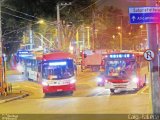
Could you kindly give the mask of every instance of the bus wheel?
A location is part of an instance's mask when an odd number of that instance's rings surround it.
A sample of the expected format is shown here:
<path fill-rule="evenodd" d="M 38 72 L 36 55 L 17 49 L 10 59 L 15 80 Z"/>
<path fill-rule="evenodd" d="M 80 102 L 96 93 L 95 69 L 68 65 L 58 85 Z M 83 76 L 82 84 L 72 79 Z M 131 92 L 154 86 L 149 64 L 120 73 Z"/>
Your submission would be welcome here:
<path fill-rule="evenodd" d="M 47 97 L 51 94 L 49 93 L 44 93 L 44 96 Z"/>
<path fill-rule="evenodd" d="M 113 93 L 114 93 L 115 89 L 110 89 L 110 92 Z"/>
<path fill-rule="evenodd" d="M 32 81 L 32 79 L 28 78 L 28 81 Z"/>
<path fill-rule="evenodd" d="M 73 91 L 67 91 L 63 93 L 65 93 L 65 95 L 72 95 L 73 93 Z"/>
<path fill-rule="evenodd" d="M 73 94 L 73 91 L 71 91 L 67 92 L 71 95 Z"/>

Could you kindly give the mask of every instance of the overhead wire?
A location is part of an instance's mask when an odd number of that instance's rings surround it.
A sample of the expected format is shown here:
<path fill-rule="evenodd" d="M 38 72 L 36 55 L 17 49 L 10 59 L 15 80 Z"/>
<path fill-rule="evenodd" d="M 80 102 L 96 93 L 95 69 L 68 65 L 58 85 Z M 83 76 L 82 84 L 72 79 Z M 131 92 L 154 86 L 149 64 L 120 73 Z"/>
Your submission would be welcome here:
<path fill-rule="evenodd" d="M 24 12 L 18 11 L 8 7 L 6 6 L 2 6 L 5 8 L 10 10 L 24 15 L 29 17 L 34 18 L 39 20 L 43 18 L 41 18 L 37 17 Z M 46 20 L 44 21 L 48 22 L 46 23 L 53 24 L 53 22 Z M 55 24 L 54 23 L 54 25 L 55 25 Z"/>
<path fill-rule="evenodd" d="M 89 8 L 95 4 L 101 1 L 102 0 L 98 0 L 96 1 L 85 8 L 84 7 L 81 11 L 80 9 L 80 13 Z"/>
<path fill-rule="evenodd" d="M 6 6 L 2 6 L 5 8 L 15 12 L 20 13 L 27 16 L 38 19 L 42 19 L 37 17 L 36 17 L 32 15 L 30 15 L 26 13 L 15 10 Z M 2 13 L 15 17 L 26 20 L 31 22 L 35 22 L 35 21 L 22 17 L 17 15 L 11 14 L 7 12 L 1 11 Z M 102 0 L 98 0 L 96 1 L 90 5 L 85 8 L 84 8 L 81 10 L 80 10 L 79 14 L 80 13 L 92 6 L 97 3 L 101 1 Z M 4 36 L 16 31 L 21 29 L 26 28 L 26 27 L 26 26 L 19 29 L 12 31 L 3 35 Z M 73 3 L 78 0 L 75 0 L 71 3 Z M 44 20 L 47 22 L 52 23 L 52 22 Z"/>
<path fill-rule="evenodd" d="M 5 8 L 15 12 L 20 13 L 27 16 L 34 18 L 38 18 L 32 15 L 30 15 L 26 13 L 15 10 L 6 6 L 2 6 Z"/>
<path fill-rule="evenodd" d="M 31 22 L 32 21 L 34 21 L 29 19 L 16 15 L 12 14 L 11 14 L 7 12 L 2 11 L 0 12 L 8 15 L 13 16 L 17 18 L 23 19 Z"/>

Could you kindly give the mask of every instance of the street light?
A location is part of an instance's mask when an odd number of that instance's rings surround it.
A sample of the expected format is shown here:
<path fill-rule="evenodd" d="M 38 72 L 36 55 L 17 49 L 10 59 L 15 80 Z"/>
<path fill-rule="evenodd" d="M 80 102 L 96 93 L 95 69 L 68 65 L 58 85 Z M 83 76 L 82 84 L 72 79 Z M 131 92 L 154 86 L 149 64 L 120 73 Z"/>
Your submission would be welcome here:
<path fill-rule="evenodd" d="M 37 20 L 37 24 L 44 24 L 45 23 L 43 19 L 42 19 L 38 21 Z"/>
<path fill-rule="evenodd" d="M 119 30 L 122 28 L 119 26 L 116 28 Z"/>

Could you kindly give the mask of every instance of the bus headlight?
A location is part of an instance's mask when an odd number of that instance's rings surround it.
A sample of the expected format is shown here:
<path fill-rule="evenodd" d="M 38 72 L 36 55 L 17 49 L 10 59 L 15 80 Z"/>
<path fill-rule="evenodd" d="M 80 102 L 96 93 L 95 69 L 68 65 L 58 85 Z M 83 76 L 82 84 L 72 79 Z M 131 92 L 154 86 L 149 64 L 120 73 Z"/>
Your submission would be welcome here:
<path fill-rule="evenodd" d="M 70 80 L 70 84 L 73 84 L 77 81 L 75 80 L 77 79 L 73 78 L 71 79 Z"/>
<path fill-rule="evenodd" d="M 103 79 L 100 77 L 98 77 L 97 80 L 97 82 L 102 82 Z"/>
<path fill-rule="evenodd" d="M 132 80 L 132 82 L 137 83 L 139 82 L 137 81 L 139 81 L 137 77 L 133 77 Z"/>
<path fill-rule="evenodd" d="M 44 86 L 48 86 L 48 83 L 46 81 L 42 81 L 42 85 Z"/>
<path fill-rule="evenodd" d="M 17 65 L 17 67 L 16 67 L 19 72 L 23 72 L 23 68 L 22 65 Z"/>

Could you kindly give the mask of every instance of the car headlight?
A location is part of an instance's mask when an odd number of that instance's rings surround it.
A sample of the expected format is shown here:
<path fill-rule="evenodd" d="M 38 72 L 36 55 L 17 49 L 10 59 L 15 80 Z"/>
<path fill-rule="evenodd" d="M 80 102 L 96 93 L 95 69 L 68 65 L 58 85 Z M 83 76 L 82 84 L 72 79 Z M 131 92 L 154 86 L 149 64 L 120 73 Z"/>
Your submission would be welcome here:
<path fill-rule="evenodd" d="M 44 86 L 48 86 L 48 83 L 46 81 L 42 81 L 42 85 Z"/>
<path fill-rule="evenodd" d="M 76 80 L 77 79 L 73 78 L 71 79 L 70 80 L 70 84 L 72 84 L 76 82 Z"/>
<path fill-rule="evenodd" d="M 132 80 L 132 82 L 137 83 L 139 82 L 137 81 L 139 81 L 137 77 L 133 77 Z"/>
<path fill-rule="evenodd" d="M 97 80 L 97 82 L 102 82 L 103 79 L 100 77 L 98 77 Z"/>

